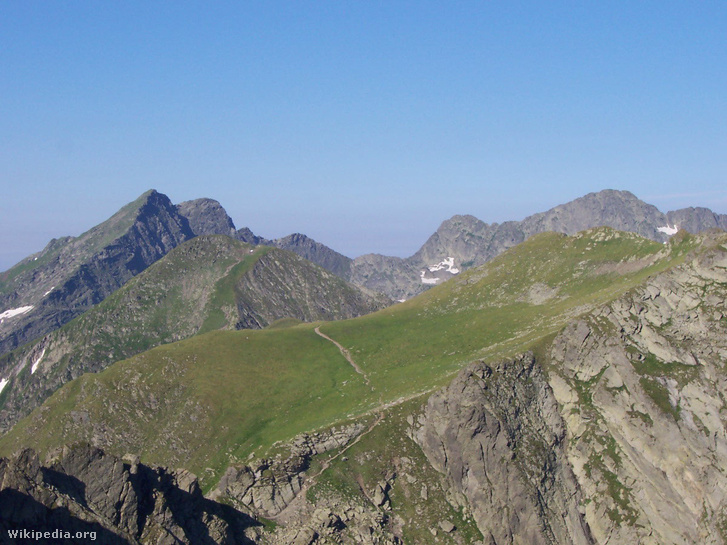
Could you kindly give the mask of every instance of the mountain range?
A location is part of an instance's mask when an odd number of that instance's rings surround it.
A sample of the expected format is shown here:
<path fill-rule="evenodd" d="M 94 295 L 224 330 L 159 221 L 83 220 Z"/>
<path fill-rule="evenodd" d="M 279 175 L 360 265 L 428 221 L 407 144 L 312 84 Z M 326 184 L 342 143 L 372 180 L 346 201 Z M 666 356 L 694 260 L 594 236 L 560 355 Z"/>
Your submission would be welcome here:
<path fill-rule="evenodd" d="M 727 291 L 727 218 L 701 208 L 662 213 L 625 191 L 593 193 L 519 222 L 487 224 L 468 215 L 450 218 L 408 259 L 372 255 L 349 259 L 300 234 L 270 241 L 236 227 L 219 203 L 205 198 L 176 205 L 152 190 L 85 235 L 55 243 L 2 275 L 3 296 L 15 306 L 4 312 L 3 326 L 15 336 L 0 359 L 0 456 L 0 530 L 63 527 L 95 531 L 109 543 L 264 543 L 268 544 L 385 543 L 579 543 L 727 543 L 727 381 Z M 120 251 L 142 232 L 140 255 L 164 254 L 142 267 L 134 252 Z M 52 280 L 60 282 L 64 295 L 51 314 L 44 302 Z M 74 301 L 73 315 L 59 327 L 61 303 Z M 94 270 L 109 293 L 92 291 Z"/>
<path fill-rule="evenodd" d="M 604 225 L 663 242 L 678 228 L 697 233 L 710 228 L 727 228 L 727 215 L 714 213 L 706 208 L 685 208 L 665 214 L 626 191 L 606 190 L 588 195 L 519 221 L 489 224 L 470 216 L 455 216 L 445 221 L 413 256 L 402 258 L 370 254 L 351 259 L 301 234 L 270 240 L 257 236 L 247 228 L 237 229 L 219 202 L 209 199 L 199 199 L 175 205 L 164 195 L 151 190 L 123 208 L 108 220 L 78 237 L 66 237 L 52 240 L 43 251 L 32 255 L 0 275 L 0 355 L 30 340 L 59 327 L 90 308 L 179 244 L 196 236 L 211 234 L 223 234 L 254 245 L 270 245 L 296 253 L 349 282 L 397 300 L 407 299 L 469 267 L 480 265 L 536 233 L 551 231 L 572 234 L 583 229 Z"/>

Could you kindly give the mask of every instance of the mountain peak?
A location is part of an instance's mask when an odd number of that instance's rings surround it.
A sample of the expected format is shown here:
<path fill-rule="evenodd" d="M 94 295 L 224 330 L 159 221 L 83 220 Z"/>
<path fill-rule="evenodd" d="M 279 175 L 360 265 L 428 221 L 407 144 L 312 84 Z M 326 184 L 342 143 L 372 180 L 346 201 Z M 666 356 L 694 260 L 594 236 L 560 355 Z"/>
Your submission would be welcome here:
<path fill-rule="evenodd" d="M 188 221 L 191 229 L 195 235 L 216 234 L 222 234 L 230 236 L 234 236 L 236 229 L 232 220 L 218 201 L 207 198 L 200 198 L 198 199 L 186 201 L 175 206 L 181 216 L 185 217 Z"/>

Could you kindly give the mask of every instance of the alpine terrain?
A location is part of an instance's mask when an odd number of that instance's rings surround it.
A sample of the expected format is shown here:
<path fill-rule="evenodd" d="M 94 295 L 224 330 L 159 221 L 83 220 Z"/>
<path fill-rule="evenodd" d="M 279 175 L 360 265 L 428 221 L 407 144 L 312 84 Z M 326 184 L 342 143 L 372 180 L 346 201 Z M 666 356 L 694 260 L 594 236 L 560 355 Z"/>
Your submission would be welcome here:
<path fill-rule="evenodd" d="M 17 529 L 90 531 L 105 543 L 133 544 L 222 543 L 296 544 L 725 544 L 727 540 L 727 241 L 724 217 L 700 208 L 663 213 L 626 192 L 609 189 L 516 222 L 488 225 L 468 215 L 448 219 L 412 258 L 369 256 L 349 259 L 300 234 L 268 241 L 234 225 L 220 204 L 207 198 L 163 207 L 162 217 L 177 218 L 180 236 L 157 250 L 155 261 L 131 270 L 120 284 L 70 317 L 32 331 L 16 326 L 45 307 L 40 279 L 64 269 L 71 279 L 70 253 L 44 251 L 3 274 L 3 288 L 14 313 L 7 315 L 7 331 L 27 331 L 28 339 L 9 342 L 0 361 L 0 536 Z M 100 263 L 109 246 L 86 234 L 63 244 L 88 244 L 89 263 Z M 139 226 L 139 207 L 135 204 L 118 217 Z M 168 202 L 153 191 L 141 199 Z M 383 293 L 405 301 L 394 304 Z"/>

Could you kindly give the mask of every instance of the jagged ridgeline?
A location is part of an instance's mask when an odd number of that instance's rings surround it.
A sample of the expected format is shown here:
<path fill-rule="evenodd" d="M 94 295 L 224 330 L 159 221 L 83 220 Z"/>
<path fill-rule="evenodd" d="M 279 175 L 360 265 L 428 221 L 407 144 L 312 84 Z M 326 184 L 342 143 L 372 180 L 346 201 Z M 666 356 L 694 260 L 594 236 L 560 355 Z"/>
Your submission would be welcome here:
<path fill-rule="evenodd" d="M 179 244 L 196 236 L 186 220 L 166 196 L 152 190 L 125 206 L 109 219 L 77 237 L 66 237 L 52 240 L 44 250 L 27 258 L 0 276 L 0 308 L 17 312 L 13 319 L 0 320 L 0 355 L 22 344 L 61 326 L 92 307 Z"/>
<path fill-rule="evenodd" d="M 334 320 L 357 316 L 385 307 L 389 302 L 384 297 L 375 298 L 306 260 L 290 252 L 266 246 L 255 247 L 222 235 L 207 235 L 195 238 L 179 246 L 90 310 L 64 326 L 0 358 L 0 369 L 13 377 L 2 391 L 2 426 L 6 429 L 38 405 L 62 384 L 87 372 L 96 372 L 115 362 L 159 345 L 183 339 L 199 333 L 220 329 L 263 328 L 278 320 L 299 321 Z"/>

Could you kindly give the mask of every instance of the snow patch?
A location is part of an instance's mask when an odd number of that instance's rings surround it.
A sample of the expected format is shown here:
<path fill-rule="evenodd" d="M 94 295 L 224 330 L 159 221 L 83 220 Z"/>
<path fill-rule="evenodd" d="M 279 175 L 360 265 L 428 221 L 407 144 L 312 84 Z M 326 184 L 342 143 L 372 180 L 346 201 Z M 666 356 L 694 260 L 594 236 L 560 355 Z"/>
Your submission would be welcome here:
<path fill-rule="evenodd" d="M 429 266 L 428 269 L 431 272 L 435 272 L 441 270 L 445 270 L 452 274 L 457 274 L 461 271 L 459 269 L 454 267 L 454 257 L 448 257 L 439 263 L 435 265 Z"/>
<path fill-rule="evenodd" d="M 42 352 L 33 364 L 31 370 L 31 374 L 34 374 L 36 371 L 45 353 L 46 349 L 47 348 L 43 348 Z"/>
<path fill-rule="evenodd" d="M 0 322 L 4 321 L 4 319 L 13 317 L 19 315 L 25 314 L 35 307 L 31 305 L 29 306 L 25 306 L 14 309 L 10 309 L 0 313 Z"/>
<path fill-rule="evenodd" d="M 438 278 L 425 278 L 426 271 L 421 271 L 420 277 L 423 284 L 437 284 L 440 279 Z"/>
<path fill-rule="evenodd" d="M 678 227 L 676 224 L 672 227 L 667 224 L 666 226 L 660 227 L 657 228 L 657 231 L 661 232 L 669 236 L 671 236 L 675 235 L 678 231 Z"/>
<path fill-rule="evenodd" d="M 454 257 L 447 257 L 437 264 L 428 266 L 426 270 L 422 270 L 420 275 L 422 284 L 437 284 L 442 278 L 434 277 L 436 278 L 425 278 L 427 272 L 431 273 L 435 273 L 440 271 L 444 271 L 453 275 L 459 274 L 460 270 L 454 266 Z"/>
<path fill-rule="evenodd" d="M 55 287 L 56 286 L 52 286 L 48 291 L 44 293 L 43 297 L 44 297 L 51 293 Z"/>
<path fill-rule="evenodd" d="M 406 299 L 401 299 L 397 300 L 397 302 L 402 303 L 406 301 Z"/>
<path fill-rule="evenodd" d="M 9 382 L 8 379 L 0 379 L 0 393 L 2 392 L 4 388 L 8 383 Z"/>

